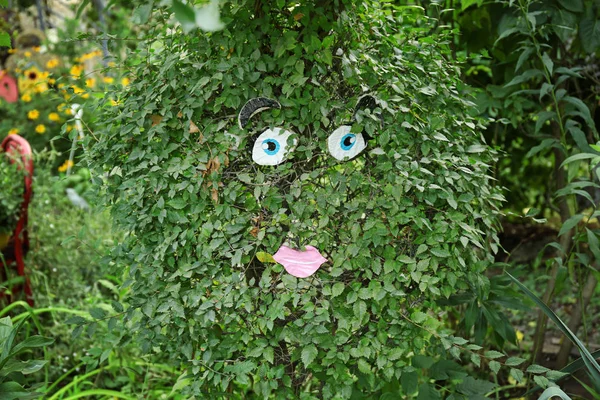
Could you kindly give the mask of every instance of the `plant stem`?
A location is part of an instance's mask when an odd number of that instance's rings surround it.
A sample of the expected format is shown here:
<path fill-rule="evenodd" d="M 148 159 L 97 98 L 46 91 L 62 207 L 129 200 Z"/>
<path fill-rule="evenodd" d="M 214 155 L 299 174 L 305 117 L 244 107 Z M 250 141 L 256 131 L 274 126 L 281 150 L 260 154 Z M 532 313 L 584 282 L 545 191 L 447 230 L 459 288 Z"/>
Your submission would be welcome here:
<path fill-rule="evenodd" d="M 589 304 L 596 287 L 597 281 L 593 274 L 589 274 L 588 279 L 582 291 L 582 298 L 580 302 L 578 302 L 573 312 L 569 321 L 568 328 L 575 333 L 576 333 L 584 313 L 584 311 Z M 570 340 L 564 340 L 559 351 L 555 368 L 557 370 L 562 368 L 567 364 L 573 344 Z"/>

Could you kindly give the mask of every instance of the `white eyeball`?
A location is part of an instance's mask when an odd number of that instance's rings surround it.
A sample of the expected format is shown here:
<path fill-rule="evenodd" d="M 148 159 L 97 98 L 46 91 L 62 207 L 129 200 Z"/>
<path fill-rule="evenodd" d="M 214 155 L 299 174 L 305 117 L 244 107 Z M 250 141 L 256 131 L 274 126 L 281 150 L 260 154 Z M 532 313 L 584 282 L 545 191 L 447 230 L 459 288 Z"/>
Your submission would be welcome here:
<path fill-rule="evenodd" d="M 336 159 L 342 161 L 351 159 L 355 157 L 359 154 L 366 148 L 366 144 L 362 134 L 358 133 L 350 133 L 351 126 L 346 125 L 342 125 L 331 134 L 328 139 L 328 152 Z"/>
<path fill-rule="evenodd" d="M 272 166 L 277 165 L 283 162 L 287 154 L 293 150 L 297 143 L 297 141 L 294 137 L 292 146 L 288 147 L 288 139 L 293 133 L 293 132 L 279 128 L 265 130 L 256 140 L 253 147 L 252 158 L 258 165 L 267 165 Z"/>

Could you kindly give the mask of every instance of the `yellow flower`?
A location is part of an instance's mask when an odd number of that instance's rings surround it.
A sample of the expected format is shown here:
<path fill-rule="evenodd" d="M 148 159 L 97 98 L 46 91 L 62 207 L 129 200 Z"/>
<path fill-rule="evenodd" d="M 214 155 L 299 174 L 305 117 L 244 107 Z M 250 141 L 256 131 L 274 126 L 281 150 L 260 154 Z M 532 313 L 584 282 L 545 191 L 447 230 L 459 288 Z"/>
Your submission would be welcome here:
<path fill-rule="evenodd" d="M 46 127 L 42 124 L 40 124 L 36 126 L 35 131 L 40 134 L 41 134 L 45 133 L 46 129 Z"/>
<path fill-rule="evenodd" d="M 11 135 L 18 134 L 19 130 L 17 128 L 13 128 L 8 131 L 8 135 Z"/>
<path fill-rule="evenodd" d="M 524 337 L 524 333 L 519 330 L 516 330 L 516 337 L 518 342 L 521 342 L 522 341 Z"/>
<path fill-rule="evenodd" d="M 34 109 L 34 110 L 29 111 L 27 115 L 29 119 L 34 120 L 35 120 L 39 117 L 39 113 L 40 114 L 38 110 Z"/>
<path fill-rule="evenodd" d="M 93 88 L 95 85 L 95 79 L 93 78 L 87 78 L 85 82 L 86 86 L 86 87 Z"/>
<path fill-rule="evenodd" d="M 35 46 L 37 47 L 33 47 L 33 50 L 36 52 L 40 52 L 41 48 L 40 46 Z"/>
<path fill-rule="evenodd" d="M 69 160 L 66 160 L 62 165 L 58 167 L 58 171 L 60 172 L 64 172 L 71 167 L 73 167 L 74 164 L 73 161 Z"/>
<path fill-rule="evenodd" d="M 69 132 L 71 132 L 73 128 L 73 126 L 71 125 L 67 125 L 66 131 Z"/>
<path fill-rule="evenodd" d="M 55 84 L 56 80 L 52 78 L 48 79 L 48 84 L 53 84 L 51 85 Z"/>
<path fill-rule="evenodd" d="M 104 77 L 103 79 L 104 83 L 111 84 L 114 82 L 114 78 L 110 77 Z"/>
<path fill-rule="evenodd" d="M 125 77 L 121 79 L 121 84 L 124 86 L 128 86 L 130 83 L 130 79 L 126 77 Z"/>
<path fill-rule="evenodd" d="M 31 52 L 27 51 L 25 53 L 24 51 L 24 56 L 27 58 L 31 57 L 32 53 L 31 55 Z"/>
<path fill-rule="evenodd" d="M 30 102 L 32 99 L 30 94 L 28 93 L 26 93 L 21 96 L 21 100 L 24 102 Z"/>
<path fill-rule="evenodd" d="M 15 48 L 11 49 L 9 49 L 8 52 L 8 54 L 13 54 L 17 52 L 17 49 Z"/>
<path fill-rule="evenodd" d="M 33 91 L 37 93 L 41 93 L 48 90 L 47 80 L 49 73 L 46 71 L 41 71 L 35 67 L 31 67 L 23 72 L 23 76 L 19 76 L 18 83 L 19 91 L 24 94 Z"/>
<path fill-rule="evenodd" d="M 59 61 L 57 58 L 53 58 L 49 60 L 48 60 L 46 64 L 46 66 L 49 70 L 50 69 L 57 67 L 59 65 Z"/>
<path fill-rule="evenodd" d="M 55 112 L 48 114 L 48 119 L 51 121 L 56 122 L 60 120 L 60 117 L 58 113 L 53 113 Z"/>
<path fill-rule="evenodd" d="M 81 65 L 73 65 L 70 70 L 70 74 L 75 77 L 79 77 L 83 71 L 83 66 Z"/>

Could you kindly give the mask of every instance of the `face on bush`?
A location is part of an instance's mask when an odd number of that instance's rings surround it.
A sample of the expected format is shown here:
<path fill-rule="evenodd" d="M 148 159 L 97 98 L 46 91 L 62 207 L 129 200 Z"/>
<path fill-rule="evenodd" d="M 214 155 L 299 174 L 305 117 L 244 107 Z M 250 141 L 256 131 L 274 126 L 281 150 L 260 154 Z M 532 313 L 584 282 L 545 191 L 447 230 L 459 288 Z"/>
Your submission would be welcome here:
<path fill-rule="evenodd" d="M 225 8 L 223 19 L 230 21 L 225 30 L 201 37 L 163 37 L 170 51 L 149 57 L 154 61 L 137 67 L 138 78 L 123 95 L 122 105 L 106 114 L 107 128 L 90 155 L 96 167 L 110 166 L 107 190 L 116 220 L 133 233 L 125 245 L 131 265 L 132 287 L 130 303 L 143 311 L 137 328 L 143 349 L 158 349 L 182 356 L 194 377 L 188 389 L 195 393 L 215 393 L 234 387 L 251 387 L 260 393 L 293 393 L 314 380 L 325 397 L 349 397 L 353 390 L 373 394 L 411 370 L 409 357 L 422 351 L 438 324 L 436 300 L 466 288 L 485 266 L 475 248 L 488 249 L 484 232 L 492 229 L 496 199 L 486 174 L 491 155 L 475 132 L 477 121 L 467 115 L 469 104 L 457 88 L 458 76 L 434 40 L 415 41 L 400 20 L 390 25 L 385 12 L 348 6 L 341 14 L 329 15 L 315 3 L 296 7 L 292 16 L 274 6 L 259 16 L 244 8 Z"/>

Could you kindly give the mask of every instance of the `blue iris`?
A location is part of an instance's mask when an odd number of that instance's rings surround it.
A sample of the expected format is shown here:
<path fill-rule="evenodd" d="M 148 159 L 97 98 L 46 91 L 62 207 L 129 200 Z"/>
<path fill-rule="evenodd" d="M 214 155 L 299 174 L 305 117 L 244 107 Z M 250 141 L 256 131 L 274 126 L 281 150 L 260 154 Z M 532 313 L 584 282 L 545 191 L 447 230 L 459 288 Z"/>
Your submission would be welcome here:
<path fill-rule="evenodd" d="M 280 145 L 278 141 L 274 139 L 267 139 L 263 141 L 262 146 L 262 147 L 266 154 L 270 155 L 274 155 L 278 153 L 280 149 Z"/>
<path fill-rule="evenodd" d="M 342 137 L 342 138 L 340 142 L 340 145 L 343 150 L 347 151 L 351 149 L 354 146 L 356 142 L 356 135 L 354 134 L 347 134 Z"/>

